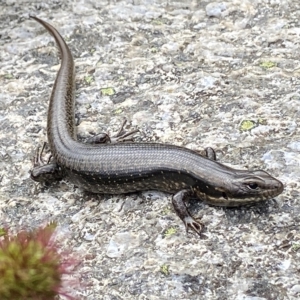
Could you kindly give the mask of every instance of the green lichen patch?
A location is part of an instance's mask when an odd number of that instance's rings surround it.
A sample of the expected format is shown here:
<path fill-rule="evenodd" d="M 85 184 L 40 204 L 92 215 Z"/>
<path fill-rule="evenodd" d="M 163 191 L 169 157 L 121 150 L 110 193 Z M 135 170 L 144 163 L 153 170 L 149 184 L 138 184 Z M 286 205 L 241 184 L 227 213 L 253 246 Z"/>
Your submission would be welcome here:
<path fill-rule="evenodd" d="M 168 276 L 170 274 L 169 267 L 169 266 L 165 264 L 160 267 L 160 272 L 166 276 Z"/>
<path fill-rule="evenodd" d="M 270 61 L 265 61 L 260 63 L 260 67 L 264 68 L 265 69 L 270 69 L 277 66 L 278 65 L 274 62 Z"/>
<path fill-rule="evenodd" d="M 254 128 L 257 127 L 257 123 L 255 121 L 251 120 L 243 120 L 240 125 L 240 131 L 249 131 Z"/>
<path fill-rule="evenodd" d="M 171 209 L 170 208 L 166 206 L 163 210 L 162 208 L 161 215 L 163 215 L 164 216 L 169 214 L 171 211 Z"/>
<path fill-rule="evenodd" d="M 150 52 L 152 53 L 156 53 L 160 50 L 159 49 L 155 47 L 151 47 L 153 48 L 150 48 Z"/>
<path fill-rule="evenodd" d="M 265 119 L 259 118 L 261 119 L 258 119 L 257 123 L 260 125 L 267 125 L 267 120 Z"/>
<path fill-rule="evenodd" d="M 84 81 L 86 85 L 91 85 L 92 82 L 94 82 L 94 77 L 90 75 L 84 77 Z"/>
<path fill-rule="evenodd" d="M 118 115 L 122 113 L 123 111 L 123 109 L 121 108 L 119 108 L 113 111 L 114 116 L 115 115 Z"/>
<path fill-rule="evenodd" d="M 115 94 L 115 92 L 114 88 L 110 87 L 106 87 L 108 88 L 103 88 L 100 90 L 103 97 L 104 96 L 111 96 Z"/>
<path fill-rule="evenodd" d="M 14 79 L 15 78 L 14 75 L 10 74 L 6 74 L 5 73 L 4 78 L 9 80 L 11 79 Z"/>
<path fill-rule="evenodd" d="M 156 18 L 158 19 L 153 19 L 152 24 L 155 25 L 164 25 L 166 22 L 166 20 L 162 18 Z"/>
<path fill-rule="evenodd" d="M 295 252 L 299 251 L 300 247 L 300 244 L 298 243 L 294 243 L 292 246 L 292 250 Z"/>
<path fill-rule="evenodd" d="M 166 231 L 165 229 L 164 235 L 165 237 L 173 235 L 177 232 L 176 228 L 172 227 L 168 228 Z"/>

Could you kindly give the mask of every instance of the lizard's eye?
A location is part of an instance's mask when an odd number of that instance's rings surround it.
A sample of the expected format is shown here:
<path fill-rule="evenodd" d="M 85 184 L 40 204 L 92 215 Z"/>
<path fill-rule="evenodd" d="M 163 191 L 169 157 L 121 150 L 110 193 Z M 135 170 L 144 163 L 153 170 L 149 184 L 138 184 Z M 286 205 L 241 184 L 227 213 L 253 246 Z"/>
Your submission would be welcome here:
<path fill-rule="evenodd" d="M 254 190 L 258 189 L 258 184 L 256 183 L 249 183 L 248 186 L 250 189 Z"/>

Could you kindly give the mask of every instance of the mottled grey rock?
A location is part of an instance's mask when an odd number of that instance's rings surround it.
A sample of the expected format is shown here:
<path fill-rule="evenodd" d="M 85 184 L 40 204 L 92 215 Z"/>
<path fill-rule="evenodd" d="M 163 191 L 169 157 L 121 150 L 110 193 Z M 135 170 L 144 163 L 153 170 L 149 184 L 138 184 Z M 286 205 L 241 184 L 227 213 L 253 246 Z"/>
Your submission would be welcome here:
<path fill-rule="evenodd" d="M 226 10 L 226 3 L 224 2 L 213 2 L 208 4 L 207 4 L 206 8 L 206 12 L 207 16 L 212 17 L 221 17 L 224 10 Z"/>
<path fill-rule="evenodd" d="M 299 1 L 229 1 L 225 2 L 136 0 L 116 1 L 99 0 L 61 1 L 7 1 L 0 2 L 0 224 L 15 232 L 21 228 L 34 228 L 52 220 L 56 221 L 63 250 L 72 251 L 81 261 L 76 274 L 84 284 L 75 291 L 79 299 L 160 299 L 209 299 L 272 299 L 293 300 L 299 298 L 299 273 L 300 157 L 299 102 L 300 70 L 299 55 L 300 34 Z M 193 199 L 189 205 L 190 212 L 206 226 L 201 238 L 185 231 L 184 225 L 175 214 L 171 204 L 171 195 L 155 191 L 148 191 L 126 195 L 96 195 L 85 192 L 65 181 L 46 187 L 30 181 L 29 174 L 37 146 L 46 141 L 46 121 L 49 98 L 59 64 L 59 55 L 52 37 L 37 23 L 29 19 L 29 13 L 47 21 L 57 28 L 70 46 L 76 65 L 76 116 L 80 141 L 100 132 L 115 134 L 125 118 L 129 121 L 125 129 L 140 129 L 135 142 L 163 142 L 187 147 L 199 151 L 208 146 L 215 147 L 219 161 L 235 168 L 266 170 L 284 183 L 285 191 L 275 199 L 255 206 L 230 209 L 209 206 Z M 241 124 L 250 119 L 255 126 L 248 130 L 241 130 Z"/>

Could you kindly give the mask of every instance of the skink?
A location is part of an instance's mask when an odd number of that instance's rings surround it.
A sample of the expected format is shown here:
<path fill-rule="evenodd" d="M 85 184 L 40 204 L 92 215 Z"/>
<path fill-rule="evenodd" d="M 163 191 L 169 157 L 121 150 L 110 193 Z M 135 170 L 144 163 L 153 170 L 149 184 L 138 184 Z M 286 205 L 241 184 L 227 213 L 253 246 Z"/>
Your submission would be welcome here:
<path fill-rule="evenodd" d="M 79 143 L 76 138 L 74 115 L 74 64 L 72 55 L 66 43 L 57 30 L 46 22 L 36 17 L 31 17 L 42 25 L 43 25 L 54 38 L 61 53 L 61 66 L 58 72 L 51 95 L 48 113 L 47 130 L 48 140 L 53 160 L 48 164 L 41 166 L 35 166 L 31 172 L 31 178 L 39 182 L 66 179 L 85 190 L 95 193 L 119 194 L 147 190 L 158 190 L 174 194 L 172 202 L 175 210 L 184 223 L 187 230 L 190 228 L 200 235 L 202 228 L 202 224 L 192 218 L 184 202 L 191 197 L 198 198 L 212 205 L 225 206 L 238 206 L 257 202 L 275 197 L 283 192 L 283 184 L 263 170 L 251 171 L 233 169 L 188 149 L 168 144 L 150 143 L 115 143 L 89 144 Z"/>

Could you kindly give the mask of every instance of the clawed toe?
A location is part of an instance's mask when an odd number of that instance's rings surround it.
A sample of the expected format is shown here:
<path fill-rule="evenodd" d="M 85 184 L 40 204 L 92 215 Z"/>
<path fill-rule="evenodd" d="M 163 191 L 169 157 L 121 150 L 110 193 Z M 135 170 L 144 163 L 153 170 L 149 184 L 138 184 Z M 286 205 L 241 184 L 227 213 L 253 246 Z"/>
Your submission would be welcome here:
<path fill-rule="evenodd" d="M 47 144 L 48 143 L 44 142 L 42 147 L 40 149 L 40 146 L 37 147 L 36 153 L 33 159 L 33 167 L 39 167 L 50 163 L 52 156 L 53 155 L 50 155 L 47 161 L 47 163 L 45 163 L 42 157 L 44 151 Z"/>
<path fill-rule="evenodd" d="M 192 217 L 189 216 L 184 219 L 184 223 L 186 228 L 187 233 L 189 229 L 191 229 L 195 232 L 200 236 L 204 226 L 199 222 L 195 221 Z"/>
<path fill-rule="evenodd" d="M 132 143 L 133 139 L 132 135 L 133 135 L 139 131 L 140 130 L 135 130 L 127 132 L 126 131 L 124 128 L 127 122 L 127 120 L 125 119 L 122 124 L 119 130 L 115 135 L 111 137 L 107 134 L 105 133 L 101 133 L 94 136 L 88 139 L 86 142 L 90 144 L 96 144 L 115 143 L 126 142 L 131 141 Z"/>
<path fill-rule="evenodd" d="M 111 140 L 108 134 L 104 133 L 99 133 L 101 134 L 98 134 L 88 139 L 86 142 L 90 144 L 99 144 L 110 143 L 111 141 Z"/>
<path fill-rule="evenodd" d="M 113 143 L 122 142 L 133 141 L 133 139 L 132 135 L 140 131 L 138 130 L 134 130 L 127 132 L 126 131 L 124 128 L 127 122 L 127 120 L 125 119 L 122 124 L 119 130 L 116 135 L 115 135 L 111 138 L 111 142 Z"/>

